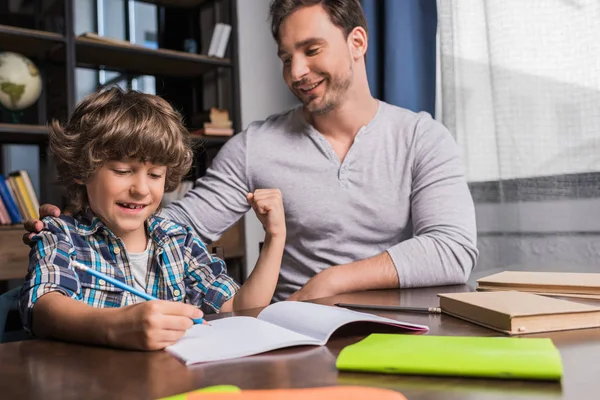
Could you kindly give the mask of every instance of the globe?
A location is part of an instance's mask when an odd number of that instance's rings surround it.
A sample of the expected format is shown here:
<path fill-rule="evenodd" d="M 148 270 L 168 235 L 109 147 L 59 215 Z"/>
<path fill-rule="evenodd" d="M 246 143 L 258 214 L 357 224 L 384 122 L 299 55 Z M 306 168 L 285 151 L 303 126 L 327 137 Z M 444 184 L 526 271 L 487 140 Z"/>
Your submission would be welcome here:
<path fill-rule="evenodd" d="M 0 105 L 9 110 L 14 111 L 20 111 L 30 106 L 36 102 L 40 96 L 42 88 L 42 82 L 39 71 L 33 62 L 24 56 L 13 52 L 2 52 L 0 55 Z"/>

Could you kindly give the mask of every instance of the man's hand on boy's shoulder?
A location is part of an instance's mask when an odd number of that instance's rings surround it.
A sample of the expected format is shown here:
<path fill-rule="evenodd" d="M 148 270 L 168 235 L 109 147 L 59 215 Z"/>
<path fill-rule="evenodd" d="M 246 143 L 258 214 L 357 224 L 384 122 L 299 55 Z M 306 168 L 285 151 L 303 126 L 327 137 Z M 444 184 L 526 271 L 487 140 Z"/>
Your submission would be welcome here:
<path fill-rule="evenodd" d="M 39 232 L 44 229 L 44 224 L 41 220 L 45 217 L 50 216 L 56 217 L 60 216 L 61 212 L 60 208 L 54 205 L 50 204 L 42 204 L 39 209 L 39 219 L 31 219 L 24 222 L 24 227 L 27 232 L 23 236 L 23 243 L 31 247 L 31 239 L 33 235 Z"/>

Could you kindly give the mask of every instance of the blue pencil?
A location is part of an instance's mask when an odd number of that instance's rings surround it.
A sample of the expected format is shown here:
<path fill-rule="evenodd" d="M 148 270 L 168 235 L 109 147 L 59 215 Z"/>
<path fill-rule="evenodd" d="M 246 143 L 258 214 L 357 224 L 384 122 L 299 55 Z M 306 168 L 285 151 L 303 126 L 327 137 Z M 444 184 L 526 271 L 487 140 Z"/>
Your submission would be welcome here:
<path fill-rule="evenodd" d="M 72 265 L 77 268 L 85 272 L 98 278 L 106 281 L 117 287 L 129 292 L 146 300 L 158 300 L 157 298 L 137 289 L 100 272 L 78 262 L 73 262 Z M 203 318 L 193 319 L 195 324 L 201 324 L 205 321 Z"/>

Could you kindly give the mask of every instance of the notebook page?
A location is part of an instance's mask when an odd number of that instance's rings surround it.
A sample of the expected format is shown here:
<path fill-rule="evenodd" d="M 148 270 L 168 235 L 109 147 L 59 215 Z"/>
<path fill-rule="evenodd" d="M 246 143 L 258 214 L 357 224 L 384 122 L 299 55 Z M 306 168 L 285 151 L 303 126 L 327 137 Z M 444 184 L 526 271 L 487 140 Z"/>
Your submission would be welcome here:
<path fill-rule="evenodd" d="M 373 322 L 396 326 L 411 331 L 424 332 L 428 331 L 428 327 L 423 325 L 411 324 L 377 316 L 372 314 L 359 312 L 338 307 L 321 305 L 312 303 L 299 302 L 293 301 L 285 301 L 276 303 L 270 305 L 260 312 L 257 318 L 288 329 L 309 337 L 315 338 L 321 344 L 325 344 L 333 332 L 340 327 L 351 322 Z"/>
<path fill-rule="evenodd" d="M 192 326 L 177 343 L 166 348 L 166 351 L 183 361 L 188 365 L 201 362 L 218 361 L 247 356 L 285 347 L 299 345 L 318 345 L 319 341 L 252 317 L 231 317 L 208 322 L 210 325 L 201 324 Z"/>

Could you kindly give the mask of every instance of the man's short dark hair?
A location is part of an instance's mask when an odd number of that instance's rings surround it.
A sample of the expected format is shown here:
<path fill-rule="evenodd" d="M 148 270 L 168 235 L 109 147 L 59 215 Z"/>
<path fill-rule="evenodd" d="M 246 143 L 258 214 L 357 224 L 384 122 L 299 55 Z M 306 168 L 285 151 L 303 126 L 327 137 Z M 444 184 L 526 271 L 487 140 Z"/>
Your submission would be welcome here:
<path fill-rule="evenodd" d="M 275 40 L 279 43 L 279 28 L 285 19 L 300 8 L 321 5 L 328 14 L 333 24 L 342 29 L 346 38 L 355 27 L 359 26 L 367 30 L 367 25 L 365 16 L 361 5 L 360 0 L 272 0 L 270 7 L 270 13 L 272 33 Z"/>

